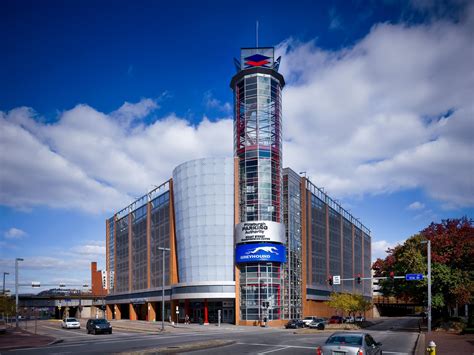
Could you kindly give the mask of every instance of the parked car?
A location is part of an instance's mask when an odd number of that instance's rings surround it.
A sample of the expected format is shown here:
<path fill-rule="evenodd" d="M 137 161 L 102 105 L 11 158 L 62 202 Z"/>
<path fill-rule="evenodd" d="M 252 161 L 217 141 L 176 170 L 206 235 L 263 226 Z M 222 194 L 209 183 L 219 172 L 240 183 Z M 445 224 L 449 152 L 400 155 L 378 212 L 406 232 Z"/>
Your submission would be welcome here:
<path fill-rule="evenodd" d="M 331 335 L 326 341 L 324 345 L 317 348 L 316 353 L 317 355 L 332 354 L 334 353 L 348 355 L 366 354 L 371 355 L 381 355 L 382 351 L 381 348 L 382 344 L 374 340 L 370 334 L 360 332 L 358 333 L 346 332 L 338 332 Z"/>
<path fill-rule="evenodd" d="M 355 317 L 353 316 L 347 316 L 349 317 L 345 317 L 343 321 L 345 322 L 343 323 L 354 323 L 355 321 Z"/>
<path fill-rule="evenodd" d="M 303 328 L 305 324 L 304 323 L 302 320 L 297 319 L 293 319 L 288 321 L 285 326 L 286 329 L 294 329 Z"/>
<path fill-rule="evenodd" d="M 343 317 L 339 316 L 332 316 L 329 320 L 329 324 L 342 324 L 343 322 Z"/>
<path fill-rule="evenodd" d="M 315 319 L 319 319 L 321 317 L 313 316 L 307 316 L 309 317 L 305 317 L 302 321 L 304 322 L 304 326 L 307 327 L 308 327 L 310 323 L 314 321 Z"/>
<path fill-rule="evenodd" d="M 86 326 L 87 332 L 88 334 L 92 333 L 94 334 L 103 333 L 107 333 L 112 334 L 112 327 L 110 323 L 105 319 L 89 319 L 87 322 Z"/>
<path fill-rule="evenodd" d="M 323 330 L 325 329 L 325 325 L 326 321 L 322 318 L 317 318 L 311 322 L 308 326 L 313 329 Z"/>
<path fill-rule="evenodd" d="M 6 333 L 6 321 L 4 319 L 0 319 L 0 333 Z"/>
<path fill-rule="evenodd" d="M 358 316 L 355 318 L 355 322 L 362 322 L 366 320 L 364 316 Z"/>
<path fill-rule="evenodd" d="M 70 329 L 73 328 L 80 329 L 80 322 L 75 318 L 66 318 L 62 320 L 61 325 L 62 328 Z"/>

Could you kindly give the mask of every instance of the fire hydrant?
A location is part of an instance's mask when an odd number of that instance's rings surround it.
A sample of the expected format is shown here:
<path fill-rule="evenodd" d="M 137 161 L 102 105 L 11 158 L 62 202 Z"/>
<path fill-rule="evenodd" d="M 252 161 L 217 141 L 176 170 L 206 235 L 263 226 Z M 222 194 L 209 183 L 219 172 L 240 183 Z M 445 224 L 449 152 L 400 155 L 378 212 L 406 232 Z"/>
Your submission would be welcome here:
<path fill-rule="evenodd" d="M 434 341 L 430 341 L 426 350 L 427 352 L 427 354 L 432 355 L 436 355 L 436 345 Z"/>

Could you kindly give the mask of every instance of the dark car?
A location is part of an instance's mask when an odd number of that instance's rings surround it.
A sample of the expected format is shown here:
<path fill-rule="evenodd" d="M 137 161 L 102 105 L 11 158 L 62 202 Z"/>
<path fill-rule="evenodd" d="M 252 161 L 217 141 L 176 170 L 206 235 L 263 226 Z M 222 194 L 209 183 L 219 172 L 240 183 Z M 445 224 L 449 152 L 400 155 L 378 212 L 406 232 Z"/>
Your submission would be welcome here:
<path fill-rule="evenodd" d="M 285 326 L 286 329 L 292 329 L 303 328 L 304 326 L 304 322 L 301 320 L 295 319 L 293 320 L 289 320 Z"/>
<path fill-rule="evenodd" d="M 105 319 L 89 319 L 87 322 L 86 326 L 87 332 L 88 334 L 92 333 L 94 334 L 103 333 L 107 333 L 112 334 L 112 327 L 110 323 Z"/>
<path fill-rule="evenodd" d="M 329 324 L 342 324 L 343 322 L 343 317 L 339 316 L 332 316 L 329 320 Z"/>

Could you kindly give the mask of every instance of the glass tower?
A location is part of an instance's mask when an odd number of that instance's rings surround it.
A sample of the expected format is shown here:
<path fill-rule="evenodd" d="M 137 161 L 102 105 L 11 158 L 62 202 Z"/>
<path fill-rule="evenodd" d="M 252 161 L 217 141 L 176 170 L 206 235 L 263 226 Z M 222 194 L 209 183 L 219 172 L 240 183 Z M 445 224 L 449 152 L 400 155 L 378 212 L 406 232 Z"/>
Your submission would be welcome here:
<path fill-rule="evenodd" d="M 274 60 L 274 48 L 243 48 L 241 52 L 240 62 L 235 60 L 237 72 L 231 80 L 231 87 L 234 93 L 234 156 L 238 158 L 239 181 L 238 183 L 239 199 L 238 203 L 240 223 L 269 221 L 282 224 L 282 142 L 281 91 L 285 84 L 283 76 L 277 72 L 280 59 Z M 240 275 L 240 320 L 270 320 L 282 318 L 282 282 L 283 278 L 281 262 L 258 262 L 239 263 Z M 278 243 L 282 241 L 269 235 L 268 241 Z M 257 246 L 256 241 L 246 241 L 240 244 L 251 244 Z"/>

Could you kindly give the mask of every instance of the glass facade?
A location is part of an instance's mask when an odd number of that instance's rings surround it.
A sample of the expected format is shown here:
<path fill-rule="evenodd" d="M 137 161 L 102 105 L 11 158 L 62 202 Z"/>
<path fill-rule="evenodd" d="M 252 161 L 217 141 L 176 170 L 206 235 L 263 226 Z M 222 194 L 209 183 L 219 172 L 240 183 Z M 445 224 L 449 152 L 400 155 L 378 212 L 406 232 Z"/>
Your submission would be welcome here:
<path fill-rule="evenodd" d="M 108 277 L 107 284 L 109 292 L 113 292 L 114 288 L 114 283 L 115 261 L 115 224 L 114 217 L 107 220 L 108 236 L 108 260 L 107 265 Z"/>
<path fill-rule="evenodd" d="M 281 222 L 281 188 L 282 184 L 281 153 L 281 83 L 271 75 L 258 73 L 244 76 L 236 85 L 234 92 L 235 115 L 234 134 L 235 156 L 239 157 L 239 197 L 240 217 L 241 221 L 269 220 L 270 221 Z"/>
<path fill-rule="evenodd" d="M 284 286 L 283 290 L 284 296 L 284 319 L 295 319 L 302 318 L 302 262 L 301 215 L 300 176 L 290 169 L 286 168 L 283 172 L 283 219 L 286 227 L 287 245 L 287 263 L 283 264 L 284 276 Z"/>
<path fill-rule="evenodd" d="M 243 68 L 232 80 L 231 86 L 234 92 L 234 156 L 239 158 L 238 206 L 240 222 L 264 221 L 283 222 L 282 181 L 281 91 L 285 81 L 273 66 L 273 49 L 254 48 L 241 50 Z M 262 263 L 251 266 L 245 264 L 240 266 L 241 295 L 240 320 L 269 320 L 283 318 L 283 283 L 285 278 L 282 265 L 278 263 Z M 270 279 L 263 275 L 261 267 L 267 269 L 271 275 Z M 258 273 L 259 282 L 255 284 L 254 272 Z"/>
<path fill-rule="evenodd" d="M 147 214 L 147 205 L 143 205 L 131 213 L 132 227 L 131 229 L 132 233 L 132 261 L 131 259 L 132 267 L 132 291 L 147 289 Z"/>
<path fill-rule="evenodd" d="M 326 262 L 327 258 L 327 234 L 326 215 L 327 211 L 326 204 L 317 196 L 311 193 L 311 202 L 310 206 L 311 216 L 309 222 L 311 226 L 309 235 L 308 236 L 307 245 L 311 244 L 311 254 L 306 258 L 307 265 L 311 265 L 311 267 L 307 269 L 312 271 L 307 274 L 307 283 L 321 289 L 325 289 L 327 284 L 327 277 L 329 273 Z"/>
<path fill-rule="evenodd" d="M 127 214 L 116 222 L 116 260 L 115 281 L 116 283 L 115 292 L 122 292 L 129 291 L 129 217 Z"/>
<path fill-rule="evenodd" d="M 150 259 L 150 282 L 152 288 L 161 287 L 163 282 L 162 277 L 162 272 L 163 252 L 157 248 L 161 247 L 168 248 L 170 247 L 170 208 L 169 191 L 166 192 L 152 200 L 150 204 L 151 210 L 151 218 Z M 169 261 L 170 253 L 165 252 L 165 265 L 169 265 Z M 169 285 L 169 274 L 168 271 L 165 275 L 165 285 Z"/>
<path fill-rule="evenodd" d="M 241 314 L 242 319 L 247 320 L 255 320 L 257 321 L 265 319 L 271 320 L 282 319 L 282 314 L 281 293 L 283 286 L 283 281 L 280 264 L 272 263 L 258 263 L 254 264 L 248 264 L 241 266 L 240 280 L 241 288 L 240 302 Z"/>
<path fill-rule="evenodd" d="M 355 292 L 371 297 L 371 289 L 370 280 L 364 280 L 359 284 L 353 280 L 359 274 L 363 277 L 370 277 L 371 259 L 370 251 L 371 245 L 370 231 L 338 204 L 308 180 L 306 181 L 306 193 L 311 202 L 309 208 L 306 221 L 308 232 L 306 241 L 308 252 L 306 263 L 308 272 L 306 281 L 308 294 L 317 294 L 316 299 L 323 300 L 328 298 L 330 292 Z M 340 285 L 329 286 L 327 277 L 339 275 L 342 280 Z"/>
<path fill-rule="evenodd" d="M 108 220 L 108 236 L 110 281 L 112 285 L 115 278 L 115 288 L 111 286 L 109 294 L 142 291 L 150 288 L 162 287 L 162 252 L 156 248 L 163 246 L 169 248 L 170 233 L 169 212 L 170 207 L 169 190 L 169 182 L 166 182 L 123 209 Z M 166 265 L 169 265 L 169 253 L 166 253 Z M 166 283 L 169 283 L 169 273 L 166 273 Z M 150 251 L 148 247 L 148 237 L 150 237 Z M 148 225 L 150 225 L 150 236 L 148 236 Z M 150 258 L 150 265 L 147 264 Z M 150 284 L 147 283 L 150 277 Z M 150 269 L 150 275 L 147 274 Z"/>
<path fill-rule="evenodd" d="M 180 283 L 190 284 L 200 282 L 234 281 L 234 241 L 233 237 L 234 223 L 234 160 L 230 158 L 208 158 L 190 161 L 182 164 L 175 168 L 173 173 L 175 204 L 177 250 Z"/>

